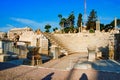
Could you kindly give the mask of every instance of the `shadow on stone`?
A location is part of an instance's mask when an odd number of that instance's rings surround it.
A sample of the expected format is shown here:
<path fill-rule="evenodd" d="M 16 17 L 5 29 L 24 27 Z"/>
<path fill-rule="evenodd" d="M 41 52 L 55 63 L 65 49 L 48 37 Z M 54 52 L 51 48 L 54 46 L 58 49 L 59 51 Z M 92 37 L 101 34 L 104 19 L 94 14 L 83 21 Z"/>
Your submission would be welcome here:
<path fill-rule="evenodd" d="M 84 72 L 79 80 L 88 80 L 88 78 L 86 74 Z"/>
<path fill-rule="evenodd" d="M 53 72 L 49 74 L 42 79 L 40 80 L 52 80 L 52 76 L 54 75 L 54 72 Z"/>
<path fill-rule="evenodd" d="M 17 65 L 9 63 L 4 62 L 0 62 L 0 71 L 11 68 L 19 66 L 20 65 Z"/>
<path fill-rule="evenodd" d="M 102 59 L 108 59 L 109 55 L 108 56 L 109 51 L 108 46 L 104 46 L 106 47 L 99 47 L 99 49 L 102 53 Z"/>

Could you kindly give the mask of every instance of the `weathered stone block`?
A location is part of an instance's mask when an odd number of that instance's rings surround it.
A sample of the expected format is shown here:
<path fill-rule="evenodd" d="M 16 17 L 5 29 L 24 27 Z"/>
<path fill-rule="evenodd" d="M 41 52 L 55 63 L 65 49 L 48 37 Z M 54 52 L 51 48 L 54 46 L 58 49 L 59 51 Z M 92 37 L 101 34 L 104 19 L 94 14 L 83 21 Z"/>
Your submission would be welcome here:
<path fill-rule="evenodd" d="M 0 62 L 4 62 L 4 55 L 0 55 Z"/>
<path fill-rule="evenodd" d="M 102 52 L 98 51 L 96 54 L 97 59 L 98 58 L 102 57 Z"/>
<path fill-rule="evenodd" d="M 3 49 L 0 49 L 0 54 L 4 53 L 3 52 Z"/>
<path fill-rule="evenodd" d="M 88 49 L 88 61 L 94 61 L 96 58 L 96 53 L 95 50 L 96 52 L 96 47 L 94 46 L 91 47 L 91 45 Z"/>

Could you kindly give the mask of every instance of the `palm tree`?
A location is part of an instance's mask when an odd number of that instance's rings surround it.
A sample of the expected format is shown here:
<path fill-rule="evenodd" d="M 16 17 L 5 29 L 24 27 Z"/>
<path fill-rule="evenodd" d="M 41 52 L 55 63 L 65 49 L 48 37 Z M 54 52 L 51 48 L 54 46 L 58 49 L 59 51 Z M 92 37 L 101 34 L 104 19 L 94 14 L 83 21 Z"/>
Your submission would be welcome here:
<path fill-rule="evenodd" d="M 62 16 L 61 13 L 60 15 L 59 13 L 58 16 L 61 20 Z"/>
<path fill-rule="evenodd" d="M 62 18 L 59 24 L 63 30 L 65 26 L 66 25 L 66 21 L 68 21 L 64 18 Z"/>

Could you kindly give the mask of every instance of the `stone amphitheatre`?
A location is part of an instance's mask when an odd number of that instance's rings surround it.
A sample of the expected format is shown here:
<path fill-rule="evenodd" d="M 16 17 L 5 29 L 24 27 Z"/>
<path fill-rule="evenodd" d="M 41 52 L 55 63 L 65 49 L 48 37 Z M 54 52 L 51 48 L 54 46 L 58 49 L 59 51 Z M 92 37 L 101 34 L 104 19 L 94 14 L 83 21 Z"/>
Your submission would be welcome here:
<path fill-rule="evenodd" d="M 115 38 L 115 34 L 120 34 L 114 30 L 110 32 L 103 32 L 97 31 L 94 33 L 85 32 L 75 33 L 69 33 L 65 34 L 57 33 L 46 33 L 38 31 L 37 33 L 29 31 L 27 31 L 23 32 L 20 36 L 20 41 L 28 41 L 32 44 L 29 44 L 35 46 L 42 48 L 43 49 L 40 49 L 44 55 L 48 55 L 52 57 L 52 59 L 45 63 L 37 65 L 25 65 L 18 63 L 21 62 L 22 64 L 23 60 L 22 59 L 18 60 L 13 61 L 15 62 L 10 61 L 6 62 L 1 62 L 0 65 L 0 79 L 3 80 L 120 80 L 120 63 L 115 60 L 116 54 L 114 53 L 111 57 L 109 52 L 117 50 L 116 49 L 117 41 Z M 39 43 L 40 44 L 41 42 L 39 41 L 44 41 L 45 40 L 44 45 L 47 45 L 45 46 L 36 45 Z M 46 51 L 46 46 L 48 46 L 47 50 L 48 49 L 50 50 Z M 111 49 L 112 46 L 115 49 Z M 47 40 L 49 43 L 46 44 Z M 30 35 L 25 35 L 26 33 Z M 113 45 L 111 44 L 112 42 L 113 44 Z"/>

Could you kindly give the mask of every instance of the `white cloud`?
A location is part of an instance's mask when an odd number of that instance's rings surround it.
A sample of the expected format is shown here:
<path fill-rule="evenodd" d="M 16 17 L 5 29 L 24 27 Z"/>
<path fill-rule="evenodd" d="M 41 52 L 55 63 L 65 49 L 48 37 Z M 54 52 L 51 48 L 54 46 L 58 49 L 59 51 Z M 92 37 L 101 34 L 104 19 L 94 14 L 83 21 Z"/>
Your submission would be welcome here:
<path fill-rule="evenodd" d="M 16 27 L 10 24 L 5 25 L 8 26 L 9 28 L 13 28 Z"/>
<path fill-rule="evenodd" d="M 30 24 L 41 25 L 39 23 L 32 20 L 21 18 L 16 18 L 12 17 L 11 19 L 18 22 L 25 24 Z"/>
<path fill-rule="evenodd" d="M 11 29 L 16 27 L 10 24 L 6 24 L 6 26 L 5 27 L 1 27 L 0 30 L 4 32 L 7 32 Z"/>
<path fill-rule="evenodd" d="M 49 24 L 53 27 L 59 27 L 58 22 L 52 21 L 38 22 L 37 22 L 33 20 L 23 18 L 19 18 L 11 17 L 13 18 L 9 18 L 12 20 L 18 22 L 22 24 L 24 24 L 33 28 L 34 29 L 41 28 L 39 29 L 44 30 L 44 26 L 47 24 Z"/>

